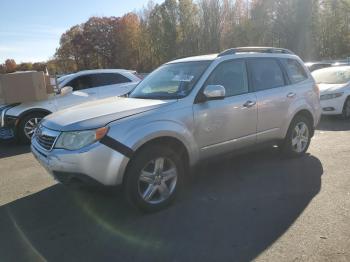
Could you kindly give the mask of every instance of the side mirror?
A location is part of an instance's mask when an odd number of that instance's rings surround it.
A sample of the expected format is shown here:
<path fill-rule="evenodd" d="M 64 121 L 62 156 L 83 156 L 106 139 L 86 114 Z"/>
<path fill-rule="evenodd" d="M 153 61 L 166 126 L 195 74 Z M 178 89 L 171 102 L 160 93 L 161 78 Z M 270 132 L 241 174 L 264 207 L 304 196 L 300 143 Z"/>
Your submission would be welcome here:
<path fill-rule="evenodd" d="M 62 88 L 60 92 L 62 94 L 60 95 L 65 95 L 73 92 L 73 88 L 70 86 L 66 86 Z"/>
<path fill-rule="evenodd" d="M 206 86 L 203 92 L 203 93 L 207 100 L 213 100 L 224 99 L 226 94 L 226 90 L 225 90 L 224 86 L 220 85 L 210 85 Z"/>

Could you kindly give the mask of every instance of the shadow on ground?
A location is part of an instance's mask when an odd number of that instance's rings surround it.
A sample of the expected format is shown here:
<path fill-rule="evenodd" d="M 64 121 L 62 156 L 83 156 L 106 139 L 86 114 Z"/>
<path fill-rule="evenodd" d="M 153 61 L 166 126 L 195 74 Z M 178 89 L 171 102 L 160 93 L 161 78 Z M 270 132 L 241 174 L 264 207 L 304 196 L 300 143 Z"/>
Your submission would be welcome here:
<path fill-rule="evenodd" d="M 350 130 L 350 120 L 348 119 L 344 119 L 338 116 L 322 116 L 321 120 L 317 128 L 317 130 L 324 131 L 346 131 Z"/>
<path fill-rule="evenodd" d="M 37 193 L 0 207 L 0 253 L 1 261 L 37 261 L 41 259 L 51 261 L 205 261 L 249 261 L 257 256 L 277 240 L 294 222 L 320 190 L 323 171 L 322 165 L 318 159 L 310 155 L 300 159 L 285 160 L 280 158 L 275 148 L 238 157 L 224 159 L 206 165 L 199 169 L 191 186 L 176 202 L 173 206 L 156 214 L 143 215 L 128 207 L 122 200 L 120 192 L 81 190 L 69 190 L 60 185 L 56 185 Z"/>
<path fill-rule="evenodd" d="M 30 146 L 28 145 L 22 145 L 18 144 L 15 140 L 0 140 L 0 159 L 14 156 L 24 154 L 30 152 Z"/>

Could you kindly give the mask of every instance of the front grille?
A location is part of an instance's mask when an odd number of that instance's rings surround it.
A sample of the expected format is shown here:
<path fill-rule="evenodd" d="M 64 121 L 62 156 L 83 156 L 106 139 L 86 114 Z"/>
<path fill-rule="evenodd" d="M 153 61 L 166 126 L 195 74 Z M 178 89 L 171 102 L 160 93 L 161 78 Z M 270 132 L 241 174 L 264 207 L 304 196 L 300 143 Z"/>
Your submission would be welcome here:
<path fill-rule="evenodd" d="M 56 139 L 56 137 L 49 136 L 45 135 L 39 135 L 41 136 L 37 136 L 37 140 L 40 146 L 47 150 L 51 150 L 54 143 Z"/>
<path fill-rule="evenodd" d="M 45 128 L 45 127 L 41 125 L 36 129 L 35 136 L 36 142 L 37 142 L 39 146 L 48 151 L 52 149 L 57 138 L 59 134 L 59 132 Z"/>

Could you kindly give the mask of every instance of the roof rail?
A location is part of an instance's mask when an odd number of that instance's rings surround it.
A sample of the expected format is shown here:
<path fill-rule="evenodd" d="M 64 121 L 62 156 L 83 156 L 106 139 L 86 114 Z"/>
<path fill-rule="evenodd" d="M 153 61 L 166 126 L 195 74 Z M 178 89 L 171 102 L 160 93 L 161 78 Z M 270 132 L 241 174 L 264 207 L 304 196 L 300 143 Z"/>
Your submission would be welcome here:
<path fill-rule="evenodd" d="M 287 49 L 282 48 L 268 47 L 239 47 L 235 48 L 231 48 L 224 51 L 219 54 L 218 57 L 224 56 L 227 55 L 232 55 L 238 53 L 247 52 L 266 53 L 271 53 L 290 54 L 294 54 L 293 52 Z"/>

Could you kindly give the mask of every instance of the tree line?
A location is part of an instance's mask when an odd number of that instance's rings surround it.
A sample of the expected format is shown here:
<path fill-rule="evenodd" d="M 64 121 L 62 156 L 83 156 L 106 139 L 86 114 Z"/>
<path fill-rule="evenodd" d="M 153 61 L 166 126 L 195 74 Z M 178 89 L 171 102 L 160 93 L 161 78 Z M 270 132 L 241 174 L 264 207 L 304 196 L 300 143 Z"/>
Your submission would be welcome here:
<path fill-rule="evenodd" d="M 141 72 L 149 72 L 164 62 L 177 58 L 203 54 L 216 53 L 228 48 L 240 46 L 271 46 L 288 48 L 306 60 L 338 59 L 350 56 L 350 0 L 195 0 L 166 0 L 161 4 L 149 3 L 137 13 L 128 13 L 121 17 L 92 17 L 84 23 L 72 27 L 61 36 L 60 44 L 52 60 L 48 61 L 47 65 L 50 72 L 63 73 L 86 69 L 101 68 L 120 68 L 135 69 Z"/>

